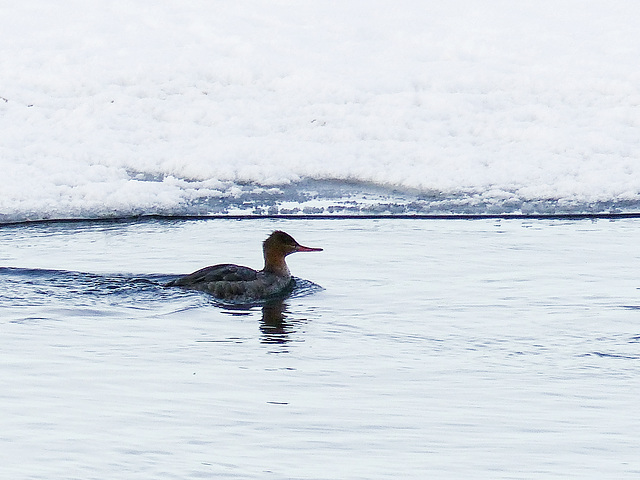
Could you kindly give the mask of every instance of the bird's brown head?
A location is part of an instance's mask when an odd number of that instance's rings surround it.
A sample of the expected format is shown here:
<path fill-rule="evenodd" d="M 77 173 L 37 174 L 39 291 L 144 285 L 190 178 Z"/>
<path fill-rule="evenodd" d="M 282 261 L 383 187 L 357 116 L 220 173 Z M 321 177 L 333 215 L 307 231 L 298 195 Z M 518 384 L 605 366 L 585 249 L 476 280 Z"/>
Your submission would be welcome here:
<path fill-rule="evenodd" d="M 276 251 L 280 254 L 288 255 L 295 252 L 303 252 L 322 251 L 322 248 L 312 248 L 301 245 L 291 236 L 285 232 L 279 230 L 273 232 L 263 243 L 263 248 L 265 251 L 270 250 Z"/>
<path fill-rule="evenodd" d="M 288 272 L 284 259 L 288 255 L 295 252 L 305 252 L 322 251 L 322 248 L 313 248 L 300 245 L 295 239 L 285 232 L 277 230 L 273 232 L 263 243 L 263 248 L 265 263 L 265 270 L 277 272 Z"/>

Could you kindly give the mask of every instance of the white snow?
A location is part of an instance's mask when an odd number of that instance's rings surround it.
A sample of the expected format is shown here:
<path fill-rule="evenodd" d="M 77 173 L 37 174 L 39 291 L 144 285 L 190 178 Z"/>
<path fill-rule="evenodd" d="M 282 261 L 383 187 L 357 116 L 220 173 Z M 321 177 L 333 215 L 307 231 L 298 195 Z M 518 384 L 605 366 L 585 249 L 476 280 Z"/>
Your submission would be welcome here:
<path fill-rule="evenodd" d="M 550 201 L 586 208 L 593 203 L 640 205 L 640 6 L 635 0 L 553 1 L 454 0 L 449 2 L 401 1 L 197 1 L 103 0 L 94 2 L 27 0 L 0 6 L 0 222 L 36 218 L 93 217 L 153 213 L 194 213 L 211 210 L 211 200 L 261 192 L 261 188 L 315 180 L 360 182 L 421 195 L 440 195 L 481 211 L 490 207 L 502 211 L 519 202 Z"/>

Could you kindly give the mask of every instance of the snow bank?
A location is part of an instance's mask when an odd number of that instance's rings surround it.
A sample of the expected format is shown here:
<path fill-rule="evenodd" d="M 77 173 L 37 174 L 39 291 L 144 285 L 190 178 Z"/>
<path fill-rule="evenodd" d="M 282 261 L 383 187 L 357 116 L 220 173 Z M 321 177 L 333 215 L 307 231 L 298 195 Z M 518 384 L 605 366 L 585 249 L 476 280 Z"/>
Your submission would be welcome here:
<path fill-rule="evenodd" d="M 97 2 L 28 0 L 2 9 L 3 27 L 0 31 L 0 221 L 161 213 L 190 214 L 268 208 L 271 213 L 305 207 L 325 213 L 337 204 L 385 210 L 385 205 L 404 204 L 404 210 L 485 212 L 553 210 L 640 209 L 640 32 L 640 10 L 635 1 L 527 1 L 519 2 L 458 0 L 451 2 L 326 1 L 167 2 L 102 0 Z"/>

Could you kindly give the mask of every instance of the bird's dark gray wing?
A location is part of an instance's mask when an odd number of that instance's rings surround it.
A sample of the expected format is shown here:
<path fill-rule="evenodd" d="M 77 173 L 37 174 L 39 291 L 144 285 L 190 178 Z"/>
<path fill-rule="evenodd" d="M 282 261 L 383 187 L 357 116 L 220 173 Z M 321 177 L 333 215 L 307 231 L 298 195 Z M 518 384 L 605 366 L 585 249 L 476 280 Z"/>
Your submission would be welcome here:
<path fill-rule="evenodd" d="M 203 268 L 193 273 L 177 279 L 173 280 L 166 285 L 169 286 L 189 286 L 201 283 L 206 283 L 218 281 L 245 281 L 256 280 L 258 271 L 250 268 L 231 264 L 221 264 Z"/>

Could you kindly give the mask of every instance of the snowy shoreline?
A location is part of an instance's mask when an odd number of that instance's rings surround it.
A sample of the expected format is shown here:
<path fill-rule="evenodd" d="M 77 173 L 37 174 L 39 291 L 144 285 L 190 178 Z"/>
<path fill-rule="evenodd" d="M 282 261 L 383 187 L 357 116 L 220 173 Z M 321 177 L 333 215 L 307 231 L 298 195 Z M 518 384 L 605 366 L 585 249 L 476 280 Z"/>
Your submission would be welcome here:
<path fill-rule="evenodd" d="M 640 212 L 640 52 L 640 12 L 635 1 L 555 2 L 482 3 L 460 0 L 445 4 L 409 0 L 393 6 L 386 2 L 276 2 L 210 3 L 100 1 L 88 5 L 67 1 L 52 3 L 30 0 L 5 10 L 10 21 L 0 33 L 0 171 L 0 221 L 74 217 L 91 218 L 144 215 L 337 213 L 380 214 L 528 214 Z M 312 196 L 318 184 L 341 187 Z"/>

